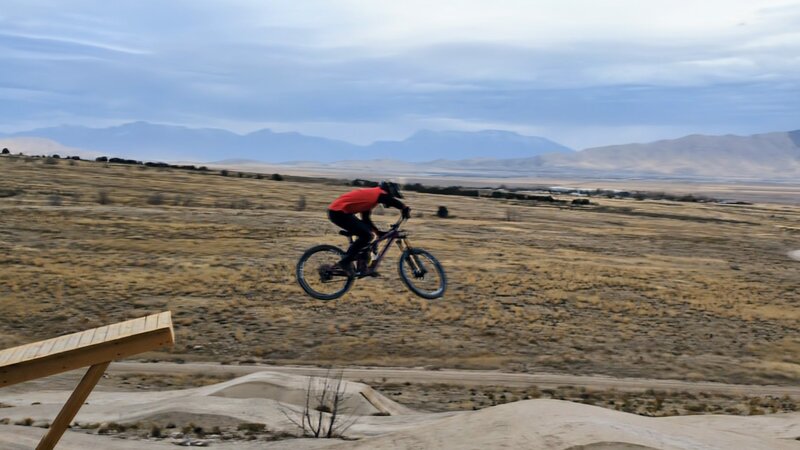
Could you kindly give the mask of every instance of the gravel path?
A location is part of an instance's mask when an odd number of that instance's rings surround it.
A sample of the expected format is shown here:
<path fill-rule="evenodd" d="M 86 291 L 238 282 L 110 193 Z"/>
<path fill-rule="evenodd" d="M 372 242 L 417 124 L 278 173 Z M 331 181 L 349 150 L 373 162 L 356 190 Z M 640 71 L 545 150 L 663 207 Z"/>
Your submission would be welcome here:
<path fill-rule="evenodd" d="M 428 370 L 417 368 L 362 367 L 342 369 L 344 378 L 369 383 L 374 380 L 396 382 L 436 383 L 472 386 L 489 385 L 512 386 L 516 387 L 533 385 L 549 387 L 566 386 L 583 386 L 589 388 L 634 391 L 650 389 L 659 390 L 749 395 L 790 396 L 800 398 L 800 387 L 792 386 L 775 386 L 724 384 L 724 383 L 632 378 L 618 378 L 607 376 L 577 376 L 561 374 L 539 373 L 506 373 L 494 371 L 448 370 Z M 156 363 L 116 362 L 110 366 L 109 373 L 179 373 L 232 374 L 239 376 L 264 370 L 290 374 L 324 376 L 329 369 L 306 366 L 285 366 L 253 365 L 237 366 L 212 363 Z"/>

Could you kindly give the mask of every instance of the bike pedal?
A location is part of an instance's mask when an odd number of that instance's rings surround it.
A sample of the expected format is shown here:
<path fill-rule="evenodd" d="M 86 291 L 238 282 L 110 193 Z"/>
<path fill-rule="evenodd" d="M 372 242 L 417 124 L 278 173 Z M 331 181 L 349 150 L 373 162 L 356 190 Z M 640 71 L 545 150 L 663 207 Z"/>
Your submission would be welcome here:
<path fill-rule="evenodd" d="M 382 276 L 378 273 L 376 272 L 356 272 L 354 276 L 357 278 L 377 277 L 378 277 Z"/>

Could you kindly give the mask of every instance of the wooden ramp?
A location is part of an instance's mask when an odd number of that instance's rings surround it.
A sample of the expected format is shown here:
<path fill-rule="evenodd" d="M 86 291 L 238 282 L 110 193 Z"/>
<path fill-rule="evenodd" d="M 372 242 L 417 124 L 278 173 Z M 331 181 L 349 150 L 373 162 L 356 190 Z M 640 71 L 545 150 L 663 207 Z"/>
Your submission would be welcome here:
<path fill-rule="evenodd" d="M 108 366 L 112 361 L 174 344 L 174 337 L 170 311 L 144 317 L 54 338 L 0 351 L 0 388 L 23 382 L 85 367 L 89 367 L 88 371 L 76 388 L 38 445 L 37 450 L 53 449 Z"/>

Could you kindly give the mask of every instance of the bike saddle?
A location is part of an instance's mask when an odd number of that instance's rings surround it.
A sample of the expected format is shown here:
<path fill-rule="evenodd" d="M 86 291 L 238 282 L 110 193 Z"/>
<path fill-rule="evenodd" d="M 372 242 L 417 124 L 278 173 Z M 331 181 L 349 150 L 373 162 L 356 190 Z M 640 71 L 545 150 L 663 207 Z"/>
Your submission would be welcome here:
<path fill-rule="evenodd" d="M 355 234 L 351 232 L 345 230 L 341 230 L 340 232 L 339 230 L 339 234 L 343 236 L 350 237 L 354 236 Z"/>

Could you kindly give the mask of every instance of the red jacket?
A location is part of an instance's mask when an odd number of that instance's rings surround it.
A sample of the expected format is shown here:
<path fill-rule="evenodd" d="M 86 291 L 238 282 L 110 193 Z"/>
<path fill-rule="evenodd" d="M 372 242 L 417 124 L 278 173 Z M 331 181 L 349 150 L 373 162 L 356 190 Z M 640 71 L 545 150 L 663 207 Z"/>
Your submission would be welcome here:
<path fill-rule="evenodd" d="M 378 205 L 378 198 L 385 192 L 379 187 L 373 188 L 364 188 L 351 191 L 340 196 L 329 205 L 328 209 L 334 211 L 338 211 L 351 214 L 369 212 Z"/>

